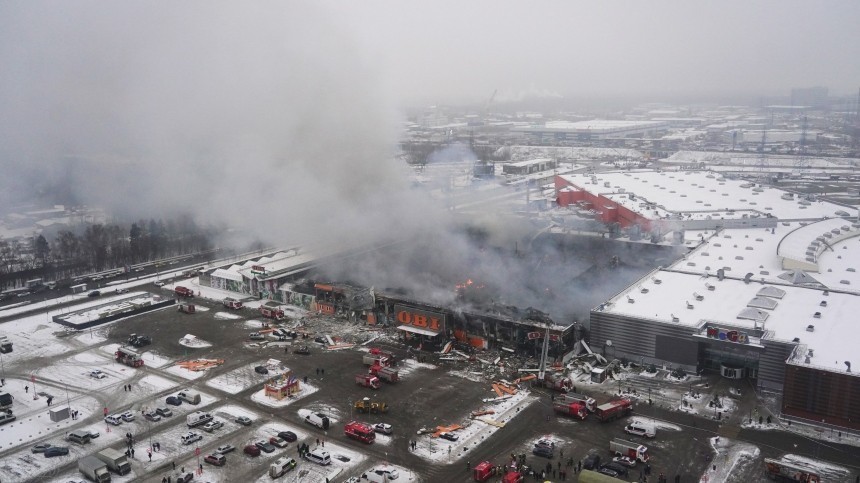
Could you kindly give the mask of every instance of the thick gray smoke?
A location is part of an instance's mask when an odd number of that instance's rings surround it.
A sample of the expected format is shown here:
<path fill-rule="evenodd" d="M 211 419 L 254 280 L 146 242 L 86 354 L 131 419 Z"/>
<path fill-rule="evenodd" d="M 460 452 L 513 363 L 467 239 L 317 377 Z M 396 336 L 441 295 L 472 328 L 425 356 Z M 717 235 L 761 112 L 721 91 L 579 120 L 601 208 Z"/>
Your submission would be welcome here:
<path fill-rule="evenodd" d="M 406 190 L 404 168 L 393 159 L 399 120 L 374 65 L 351 41 L 348 30 L 329 22 L 327 12 L 305 2 L 214 2 L 155 3 L 85 2 L 65 10 L 65 4 L 24 3 L 0 5 L 0 138 L 4 140 L 0 153 L 4 190 L 14 200 L 34 191 L 57 190 L 80 202 L 105 207 L 110 213 L 132 217 L 168 216 L 177 212 L 192 212 L 202 221 L 221 221 L 275 244 L 364 239 L 386 230 L 405 231 L 398 223 L 433 214 L 432 208 Z"/>

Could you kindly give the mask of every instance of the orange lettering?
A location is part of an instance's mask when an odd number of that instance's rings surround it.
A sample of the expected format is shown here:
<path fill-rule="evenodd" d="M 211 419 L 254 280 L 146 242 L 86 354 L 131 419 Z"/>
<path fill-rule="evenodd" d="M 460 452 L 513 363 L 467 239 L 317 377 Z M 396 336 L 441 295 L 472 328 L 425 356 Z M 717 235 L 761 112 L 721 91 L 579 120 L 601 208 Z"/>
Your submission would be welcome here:
<path fill-rule="evenodd" d="M 440 330 L 439 327 L 439 319 L 434 317 L 433 316 L 430 320 L 429 330 L 430 329 L 438 332 Z"/>
<path fill-rule="evenodd" d="M 417 314 L 413 317 L 412 321 L 412 325 L 413 325 L 417 327 L 426 327 L 427 325 L 427 317 L 423 315 Z"/>
<path fill-rule="evenodd" d="M 411 315 L 409 312 L 405 311 L 400 311 L 397 315 L 397 319 L 399 322 L 403 324 L 407 324 L 407 325 L 411 323 Z"/>

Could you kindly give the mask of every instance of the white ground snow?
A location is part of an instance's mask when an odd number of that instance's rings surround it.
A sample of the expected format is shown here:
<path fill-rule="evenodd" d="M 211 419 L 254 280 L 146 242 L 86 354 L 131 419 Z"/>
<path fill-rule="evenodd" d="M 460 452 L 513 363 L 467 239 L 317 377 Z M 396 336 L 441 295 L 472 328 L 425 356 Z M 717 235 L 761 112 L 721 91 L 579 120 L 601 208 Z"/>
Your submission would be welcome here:
<path fill-rule="evenodd" d="M 181 345 L 190 348 L 205 348 L 213 346 L 211 343 L 200 338 L 192 334 L 187 334 L 177 342 Z"/>
<path fill-rule="evenodd" d="M 709 441 L 715 452 L 715 454 L 705 473 L 701 476 L 700 481 L 710 483 L 735 481 L 740 482 L 745 481 L 746 476 L 741 473 L 740 466 L 745 463 L 758 457 L 760 453 L 759 449 L 753 445 L 720 437 L 712 437 Z"/>
<path fill-rule="evenodd" d="M 311 384 L 302 382 L 300 384 L 300 392 L 291 398 L 287 397 L 279 401 L 274 398 L 266 396 L 263 388 L 251 395 L 251 399 L 256 402 L 266 406 L 279 408 L 287 406 L 319 390 L 319 388 Z"/>
<path fill-rule="evenodd" d="M 241 319 L 241 316 L 237 314 L 229 312 L 217 312 L 213 315 L 215 319 L 226 320 L 232 320 Z"/>
<path fill-rule="evenodd" d="M 261 387 L 264 382 L 277 375 L 271 372 L 266 375 L 262 375 L 255 372 L 254 368 L 259 365 L 265 365 L 265 360 L 258 363 L 252 363 L 238 368 L 210 379 L 205 382 L 206 385 L 231 394 L 236 394 L 250 387 L 257 385 Z"/>

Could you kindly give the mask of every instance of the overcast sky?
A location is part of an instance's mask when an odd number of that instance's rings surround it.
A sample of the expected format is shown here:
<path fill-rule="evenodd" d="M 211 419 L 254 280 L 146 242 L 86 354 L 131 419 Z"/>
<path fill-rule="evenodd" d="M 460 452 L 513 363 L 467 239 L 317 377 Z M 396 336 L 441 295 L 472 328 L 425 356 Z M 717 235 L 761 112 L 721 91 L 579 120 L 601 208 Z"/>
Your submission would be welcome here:
<path fill-rule="evenodd" d="M 792 86 L 828 85 L 832 92 L 854 93 L 860 83 L 860 1 L 583 2 L 447 1 L 417 2 L 370 0 L 334 2 L 242 1 L 82 1 L 5 1 L 0 4 L 0 204 L 6 206 L 26 192 L 68 190 L 80 201 L 108 208 L 113 213 L 150 217 L 174 210 L 194 210 L 199 216 L 262 227 L 276 240 L 292 235 L 296 226 L 313 227 L 326 236 L 332 231 L 377 233 L 391 229 L 392 222 L 427 221 L 427 200 L 404 189 L 404 168 L 393 159 L 403 119 L 400 107 L 440 103 L 483 103 L 498 89 L 497 103 L 529 93 L 573 98 L 676 94 L 692 97 L 720 92 L 737 92 L 755 96 L 787 94 Z"/>
<path fill-rule="evenodd" d="M 854 1 L 664 1 L 449 1 L 415 2 L 372 0 L 356 2 L 327 2 L 338 19 L 385 72 L 385 78 L 403 98 L 412 100 L 485 99 L 495 90 L 510 95 L 524 91 L 555 92 L 571 97 L 677 93 L 694 95 L 700 93 L 788 94 L 789 88 L 822 85 L 838 93 L 854 93 L 860 85 L 860 2 Z"/>

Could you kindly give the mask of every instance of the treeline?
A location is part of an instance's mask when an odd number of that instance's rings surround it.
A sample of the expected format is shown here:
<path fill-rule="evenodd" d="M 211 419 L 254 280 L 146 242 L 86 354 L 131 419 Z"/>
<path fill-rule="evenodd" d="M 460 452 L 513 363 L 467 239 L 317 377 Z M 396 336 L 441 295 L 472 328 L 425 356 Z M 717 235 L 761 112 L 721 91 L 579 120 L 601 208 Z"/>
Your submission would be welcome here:
<path fill-rule="evenodd" d="M 0 275 L 10 275 L 20 272 L 39 272 L 47 275 L 53 270 L 60 272 L 72 271 L 82 273 L 100 271 L 168 257 L 195 253 L 211 249 L 214 228 L 198 226 L 190 215 L 166 220 L 140 220 L 129 224 L 117 223 L 99 223 L 82 225 L 61 230 L 55 236 L 47 238 L 40 234 L 26 241 L 16 241 L 0 240 Z"/>

